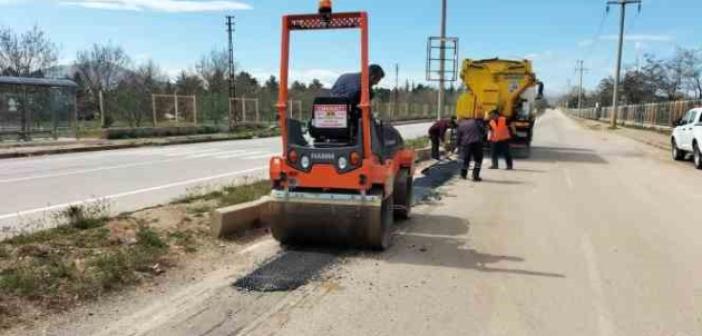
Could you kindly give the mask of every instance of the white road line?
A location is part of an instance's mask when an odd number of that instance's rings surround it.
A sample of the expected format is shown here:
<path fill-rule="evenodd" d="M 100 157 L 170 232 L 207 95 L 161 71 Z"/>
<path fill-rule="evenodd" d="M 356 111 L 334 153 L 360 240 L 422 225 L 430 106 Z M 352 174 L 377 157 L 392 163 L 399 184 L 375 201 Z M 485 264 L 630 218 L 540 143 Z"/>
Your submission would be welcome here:
<path fill-rule="evenodd" d="M 441 239 L 447 239 L 445 240 L 453 239 L 457 239 L 455 238 L 459 236 L 449 235 L 445 235 L 427 234 L 423 233 L 411 232 L 404 230 L 406 231 L 397 231 L 394 235 L 412 237 L 424 238 Z"/>
<path fill-rule="evenodd" d="M 192 150 L 174 151 L 175 152 L 165 154 L 165 156 L 170 157 L 181 156 L 185 156 L 201 154 L 207 153 L 214 152 L 218 151 L 218 149 L 190 149 Z"/>
<path fill-rule="evenodd" d="M 563 168 L 563 171 L 565 178 L 567 184 L 569 189 L 573 190 L 574 188 L 574 184 L 572 180 L 571 175 L 568 169 L 567 168 Z"/>
<path fill-rule="evenodd" d="M 49 178 L 67 176 L 94 172 L 110 170 L 126 168 L 142 166 L 154 164 L 173 162 L 181 159 L 168 159 L 166 160 L 158 160 L 150 161 L 128 164 L 96 168 L 91 169 L 87 169 L 72 171 L 62 173 L 39 175 L 8 179 L 0 180 L 0 183 L 7 183 L 25 181 L 37 179 Z"/>
<path fill-rule="evenodd" d="M 241 158 L 245 158 L 249 156 L 255 155 L 259 155 L 265 152 L 261 151 L 252 151 L 250 152 L 249 152 L 241 154 L 225 155 L 221 156 L 217 156 L 218 159 L 222 159 Z"/>
<path fill-rule="evenodd" d="M 68 207 L 72 205 L 77 205 L 89 203 L 94 203 L 100 201 L 116 199 L 143 193 L 192 184 L 228 177 L 237 176 L 264 170 L 268 168 L 268 166 L 260 166 L 260 167 L 229 173 L 182 181 L 158 186 L 140 189 L 131 191 L 83 200 L 60 204 L 39 208 L 21 211 L 14 213 L 0 215 L 0 220 L 2 220 L 49 211 L 57 210 Z"/>
<path fill-rule="evenodd" d="M 232 152 L 226 155 L 218 155 L 214 157 L 217 159 L 227 159 L 239 157 L 242 155 L 246 154 L 247 151 L 246 150 L 242 150 L 237 152 Z"/>
<path fill-rule="evenodd" d="M 228 150 L 219 150 L 217 151 L 200 154 L 193 155 L 189 155 L 188 158 L 198 158 L 211 157 L 215 157 L 221 155 L 231 154 L 240 153 L 246 152 L 246 150 L 234 150 L 236 151 Z"/>
<path fill-rule="evenodd" d="M 275 153 L 267 153 L 267 154 L 252 156 L 246 157 L 243 159 L 248 160 L 254 160 L 258 159 L 269 158 L 277 154 Z"/>
<path fill-rule="evenodd" d="M 593 303 L 598 319 L 598 328 L 600 336 L 609 336 L 614 335 L 614 328 L 611 320 L 610 313 L 606 306 L 603 284 L 591 240 L 587 234 L 583 234 L 581 241 L 581 248 L 584 254 L 588 270 L 588 274 L 590 282 L 591 290 L 593 294 L 592 299 Z"/>

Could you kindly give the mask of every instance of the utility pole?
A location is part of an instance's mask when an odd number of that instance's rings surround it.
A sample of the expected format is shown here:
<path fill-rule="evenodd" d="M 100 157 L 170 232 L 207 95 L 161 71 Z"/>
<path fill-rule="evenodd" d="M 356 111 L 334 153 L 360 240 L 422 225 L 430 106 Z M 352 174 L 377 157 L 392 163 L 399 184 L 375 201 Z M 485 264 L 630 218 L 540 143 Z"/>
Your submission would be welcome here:
<path fill-rule="evenodd" d="M 618 5 L 621 7 L 620 12 L 620 28 L 618 44 L 618 53 L 615 74 L 615 79 L 613 97 L 613 103 L 611 123 L 612 128 L 617 128 L 617 121 L 619 93 L 619 89 L 620 81 L 623 46 L 626 11 L 626 6 L 632 4 L 638 4 L 640 11 L 642 0 L 611 0 L 607 2 L 607 9 L 611 5 Z"/>
<path fill-rule="evenodd" d="M 229 98 L 228 103 L 233 115 L 230 116 L 230 128 L 234 125 L 233 118 L 236 114 L 236 103 L 234 103 L 234 108 L 231 107 L 232 101 L 236 98 L 235 79 L 234 56 L 234 49 L 233 34 L 235 30 L 235 16 L 226 16 L 227 24 L 228 39 L 229 53 L 228 65 L 229 79 Z"/>
<path fill-rule="evenodd" d="M 584 92 L 583 87 L 583 73 L 589 69 L 584 68 L 584 61 L 582 60 L 578 60 L 577 62 L 578 64 L 575 71 L 579 71 L 579 79 L 578 100 L 578 104 L 577 108 L 580 109 L 582 108 L 583 92 Z"/>
<path fill-rule="evenodd" d="M 399 107 L 399 63 L 396 63 L 395 68 L 395 83 L 394 104 L 393 115 L 394 117 L 394 113 Z"/>
<path fill-rule="evenodd" d="M 446 49 L 446 29 L 447 7 L 447 0 L 441 0 L 442 2 L 441 22 L 440 47 L 439 87 L 438 100 L 438 105 L 437 120 L 441 120 L 442 116 L 445 94 L 445 71 Z"/>

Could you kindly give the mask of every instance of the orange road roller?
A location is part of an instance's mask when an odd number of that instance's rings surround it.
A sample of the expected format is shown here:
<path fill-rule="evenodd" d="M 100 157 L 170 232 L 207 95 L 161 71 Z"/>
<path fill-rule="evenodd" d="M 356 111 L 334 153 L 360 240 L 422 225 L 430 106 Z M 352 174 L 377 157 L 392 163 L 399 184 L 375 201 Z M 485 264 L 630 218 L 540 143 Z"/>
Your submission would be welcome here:
<path fill-rule="evenodd" d="M 313 14 L 284 16 L 282 20 L 282 44 L 279 95 L 277 107 L 279 125 L 281 130 L 283 151 L 281 155 L 271 158 L 269 170 L 272 187 L 269 217 L 273 235 L 281 244 L 304 245 L 308 244 L 345 245 L 380 250 L 386 249 L 391 242 L 394 220 L 408 218 L 412 208 L 412 186 L 416 155 L 413 150 L 405 148 L 403 139 L 395 129 L 373 117 L 371 109 L 371 86 L 369 75 L 368 15 L 364 12 L 332 13 L 330 1 L 320 1 L 320 12 Z M 314 100 L 310 118 L 304 121 L 293 118 L 288 111 L 288 84 L 291 31 L 302 31 L 339 30 L 337 29 L 356 29 L 360 31 L 361 88 L 360 103 L 355 106 L 349 98 L 336 96 L 318 97 Z M 337 47 L 325 46 L 319 50 L 333 54 Z"/>

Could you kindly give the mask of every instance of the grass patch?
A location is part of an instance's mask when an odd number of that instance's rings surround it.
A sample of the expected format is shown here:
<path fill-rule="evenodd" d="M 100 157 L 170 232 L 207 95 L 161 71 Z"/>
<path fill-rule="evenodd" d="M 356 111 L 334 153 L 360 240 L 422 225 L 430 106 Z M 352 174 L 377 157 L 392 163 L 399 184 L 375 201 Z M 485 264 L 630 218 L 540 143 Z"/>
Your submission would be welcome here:
<path fill-rule="evenodd" d="M 105 203 L 98 203 L 88 205 L 72 205 L 61 211 L 57 214 L 59 220 L 64 219 L 68 226 L 81 230 L 83 230 L 103 226 L 108 220 L 109 206 Z"/>
<path fill-rule="evenodd" d="M 131 229 L 134 238 L 127 242 L 112 238 L 105 207 L 99 206 L 84 207 L 70 207 L 55 215 L 65 221 L 65 225 L 56 228 L 19 236 L 0 243 L 0 309 L 0 328 L 10 327 L 15 319 L 20 319 L 22 309 L 29 305 L 52 311 L 60 311 L 74 306 L 81 301 L 94 299 L 113 290 L 137 283 L 146 277 L 162 273 L 159 264 L 169 249 L 169 239 L 164 239 L 160 233 L 135 220 L 129 221 L 121 218 L 126 229 Z"/>
<path fill-rule="evenodd" d="M 205 204 L 197 204 L 189 208 L 189 212 L 194 213 L 203 213 L 211 210 L 215 207 L 222 207 L 235 205 L 256 200 L 270 193 L 271 189 L 270 181 L 264 180 L 256 182 L 237 185 L 232 185 L 212 190 L 198 189 L 192 189 L 185 195 L 173 201 L 173 204 L 188 204 L 196 202 L 207 202 L 209 206 Z"/>
<path fill-rule="evenodd" d="M 407 148 L 414 149 L 420 149 L 425 148 L 430 145 L 429 144 L 429 137 L 427 136 L 417 138 L 408 140 L 405 141 L 405 145 Z"/>
<path fill-rule="evenodd" d="M 173 232 L 169 234 L 169 238 L 174 241 L 174 245 L 178 246 L 188 253 L 193 253 L 197 251 L 197 242 L 194 235 L 196 234 L 191 231 L 176 231 L 178 232 Z"/>

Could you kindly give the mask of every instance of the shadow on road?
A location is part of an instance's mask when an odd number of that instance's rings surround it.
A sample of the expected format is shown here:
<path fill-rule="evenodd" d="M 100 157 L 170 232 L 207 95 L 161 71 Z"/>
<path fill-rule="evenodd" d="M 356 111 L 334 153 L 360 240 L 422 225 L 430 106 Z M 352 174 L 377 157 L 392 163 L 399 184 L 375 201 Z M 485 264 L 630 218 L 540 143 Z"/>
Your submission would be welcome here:
<path fill-rule="evenodd" d="M 592 150 L 580 148 L 558 147 L 531 147 L 531 157 L 527 160 L 531 161 L 554 162 L 558 161 L 580 163 L 605 164 L 609 164 L 606 160 Z"/>
<path fill-rule="evenodd" d="M 522 185 L 527 183 L 521 181 L 503 180 L 493 180 L 489 178 L 483 178 L 483 181 L 480 183 L 490 184 L 509 185 Z"/>
<path fill-rule="evenodd" d="M 497 264 L 508 263 L 524 263 L 525 259 L 515 256 L 501 255 L 478 251 L 470 247 L 467 239 L 470 225 L 467 220 L 448 216 L 422 215 L 415 215 L 410 222 L 406 223 L 407 227 L 396 234 L 394 251 L 386 260 L 391 263 L 402 263 L 415 265 L 438 266 L 469 269 L 490 273 L 501 273 L 558 278 L 565 278 L 564 274 L 549 272 L 537 271 L 519 268 L 499 266 Z"/>

